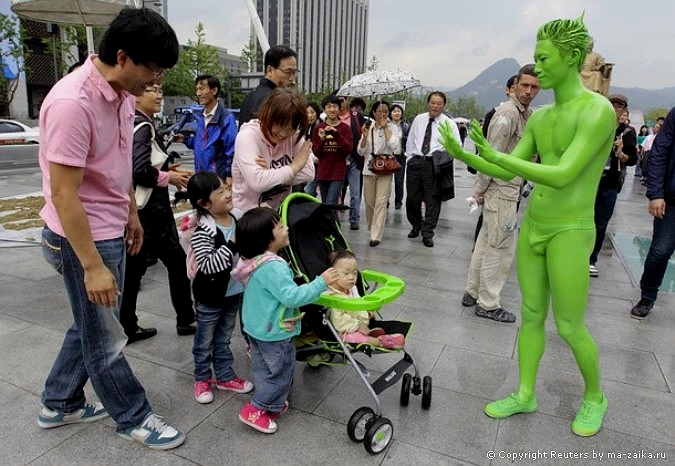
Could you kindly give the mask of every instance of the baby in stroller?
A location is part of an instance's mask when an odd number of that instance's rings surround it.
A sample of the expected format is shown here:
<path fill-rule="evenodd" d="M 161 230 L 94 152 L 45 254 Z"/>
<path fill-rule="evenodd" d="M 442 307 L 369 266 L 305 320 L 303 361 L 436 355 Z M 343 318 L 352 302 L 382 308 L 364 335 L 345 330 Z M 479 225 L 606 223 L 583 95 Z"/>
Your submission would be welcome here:
<path fill-rule="evenodd" d="M 330 308 L 329 313 L 330 320 L 344 342 L 355 344 L 365 344 L 392 349 L 401 349 L 405 344 L 405 336 L 399 333 L 388 334 L 380 327 L 370 328 L 369 324 L 374 314 L 368 311 L 348 311 L 335 308 Z M 350 250 L 332 250 L 328 255 L 328 266 L 336 269 L 338 273 L 338 280 L 330 285 L 326 294 L 351 298 L 360 298 L 356 285 L 358 275 L 357 258 Z"/>

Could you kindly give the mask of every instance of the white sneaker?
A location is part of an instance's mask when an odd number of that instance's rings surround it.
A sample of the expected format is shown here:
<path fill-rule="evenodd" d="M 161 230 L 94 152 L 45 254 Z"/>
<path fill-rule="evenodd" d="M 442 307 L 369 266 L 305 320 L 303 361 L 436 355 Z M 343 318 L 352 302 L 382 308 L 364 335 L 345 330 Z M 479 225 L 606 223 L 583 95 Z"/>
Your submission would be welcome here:
<path fill-rule="evenodd" d="M 591 277 L 597 277 L 599 276 L 599 272 L 595 265 L 591 264 L 589 267 L 589 272 Z"/>
<path fill-rule="evenodd" d="M 185 441 L 185 435 L 177 429 L 165 423 L 163 418 L 151 412 L 142 423 L 136 427 L 130 427 L 117 433 L 125 439 L 137 441 L 150 448 L 164 450 L 174 448 L 179 446 Z"/>

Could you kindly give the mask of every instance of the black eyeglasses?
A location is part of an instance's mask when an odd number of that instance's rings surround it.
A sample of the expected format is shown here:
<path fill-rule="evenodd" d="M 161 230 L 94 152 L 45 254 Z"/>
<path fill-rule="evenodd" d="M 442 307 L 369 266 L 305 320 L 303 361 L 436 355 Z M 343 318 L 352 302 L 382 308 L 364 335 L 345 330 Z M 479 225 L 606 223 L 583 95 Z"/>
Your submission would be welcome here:
<path fill-rule="evenodd" d="M 283 69 L 276 67 L 275 68 L 277 69 L 288 76 L 293 76 L 298 74 L 301 72 L 297 69 Z"/>

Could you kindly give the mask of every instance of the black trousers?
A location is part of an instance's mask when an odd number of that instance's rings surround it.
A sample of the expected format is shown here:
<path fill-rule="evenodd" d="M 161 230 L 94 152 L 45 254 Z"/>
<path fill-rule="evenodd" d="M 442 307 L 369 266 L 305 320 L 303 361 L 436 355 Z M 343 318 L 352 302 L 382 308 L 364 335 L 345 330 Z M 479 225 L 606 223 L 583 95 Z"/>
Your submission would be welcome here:
<path fill-rule="evenodd" d="M 186 256 L 181 246 L 171 248 L 153 248 L 153 252 L 168 270 L 168 276 L 170 297 L 176 313 L 178 326 L 187 326 L 193 323 L 195 319 L 189 278 L 187 277 Z M 135 333 L 138 327 L 136 312 L 137 299 L 140 287 L 141 280 L 147 270 L 147 256 L 149 248 L 144 245 L 138 255 L 132 256 L 127 253 L 126 260 L 124 284 L 122 290 L 122 299 L 120 313 L 120 321 L 127 335 Z"/>
<path fill-rule="evenodd" d="M 432 238 L 439 218 L 441 205 L 441 194 L 437 188 L 436 177 L 434 170 L 434 165 L 431 157 L 425 158 L 418 156 L 413 156 L 408 160 L 406 168 L 406 212 L 407 218 L 413 228 L 420 230 L 423 238 Z M 422 217 L 421 205 L 423 201 L 425 205 L 425 213 Z"/>

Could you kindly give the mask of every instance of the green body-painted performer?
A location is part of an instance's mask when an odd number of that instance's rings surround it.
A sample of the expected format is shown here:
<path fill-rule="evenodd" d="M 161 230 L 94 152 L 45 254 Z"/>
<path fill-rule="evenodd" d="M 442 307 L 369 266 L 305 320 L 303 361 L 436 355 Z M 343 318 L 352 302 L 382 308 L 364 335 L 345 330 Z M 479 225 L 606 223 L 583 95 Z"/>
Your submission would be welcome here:
<path fill-rule="evenodd" d="M 521 316 L 522 322 L 518 338 L 518 351 L 520 378 L 518 391 L 505 398 L 486 405 L 485 412 L 489 417 L 502 418 L 518 413 L 536 412 L 535 386 L 538 367 L 545 348 L 545 322 L 551 300 L 554 319 L 559 335 L 571 348 L 585 382 L 585 390 L 581 407 L 572 424 L 573 433 L 583 436 L 594 435 L 600 429 L 607 402 L 601 389 L 597 347 L 584 322 L 589 286 L 588 257 L 594 243 L 594 204 L 597 188 L 607 156 L 612 146 L 616 119 L 611 105 L 607 99 L 584 88 L 579 73 L 591 39 L 581 18 L 574 20 L 553 20 L 539 29 L 534 57 L 539 81 L 543 89 L 554 89 L 555 102 L 532 113 L 521 140 L 510 155 L 499 153 L 489 146 L 477 122 L 472 122 L 471 136 L 482 157 L 464 150 L 448 128 L 441 128 L 441 142 L 449 153 L 487 175 L 508 180 L 517 175 L 536 183 L 521 227 L 517 253 L 518 275 L 522 296 Z M 541 157 L 540 165 L 531 161 L 536 153 Z"/>

